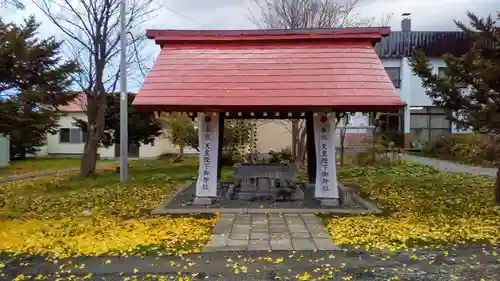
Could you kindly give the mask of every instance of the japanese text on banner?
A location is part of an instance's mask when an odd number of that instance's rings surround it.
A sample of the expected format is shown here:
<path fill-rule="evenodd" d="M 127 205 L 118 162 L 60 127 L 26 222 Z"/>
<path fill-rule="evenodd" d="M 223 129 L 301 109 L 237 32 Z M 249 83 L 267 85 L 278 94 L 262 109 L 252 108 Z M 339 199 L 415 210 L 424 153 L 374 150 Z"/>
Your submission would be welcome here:
<path fill-rule="evenodd" d="M 209 187 L 208 183 L 210 179 L 210 166 L 211 158 L 210 160 L 211 150 L 211 140 L 212 138 L 210 124 L 207 124 L 205 129 L 204 136 L 204 154 L 203 163 L 204 167 L 203 174 L 203 179 L 202 188 L 204 189 L 208 189 Z"/>
<path fill-rule="evenodd" d="M 328 150 L 327 141 L 328 143 L 329 132 L 328 127 L 323 125 L 321 128 L 321 135 L 320 137 L 322 142 L 321 145 L 321 150 L 320 154 L 321 160 L 321 179 L 322 187 L 323 191 L 329 191 L 329 169 Z"/>

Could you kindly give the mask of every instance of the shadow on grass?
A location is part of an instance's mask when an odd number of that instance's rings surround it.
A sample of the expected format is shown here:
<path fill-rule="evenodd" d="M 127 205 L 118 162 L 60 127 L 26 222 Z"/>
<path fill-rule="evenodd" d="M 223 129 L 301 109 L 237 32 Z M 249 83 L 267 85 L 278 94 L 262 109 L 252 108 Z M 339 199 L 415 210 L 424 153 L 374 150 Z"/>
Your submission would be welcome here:
<path fill-rule="evenodd" d="M 195 179 L 197 168 L 196 162 L 191 160 L 180 163 L 173 163 L 168 160 L 163 160 L 135 161 L 129 164 L 129 180 L 124 183 L 120 183 L 120 175 L 116 171 L 117 165 L 103 169 L 95 174 L 87 178 L 83 178 L 77 174 L 71 174 L 66 178 L 58 181 L 57 187 L 51 190 L 63 189 L 67 191 L 82 188 L 88 188 L 117 185 L 122 186 L 142 186 L 162 184 L 180 184 L 186 181 Z"/>

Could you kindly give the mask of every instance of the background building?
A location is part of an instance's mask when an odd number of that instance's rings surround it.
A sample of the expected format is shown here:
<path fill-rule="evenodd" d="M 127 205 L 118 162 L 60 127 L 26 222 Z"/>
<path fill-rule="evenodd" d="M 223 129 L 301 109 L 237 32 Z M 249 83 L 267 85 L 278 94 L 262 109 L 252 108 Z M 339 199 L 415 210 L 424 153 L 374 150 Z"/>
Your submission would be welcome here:
<path fill-rule="evenodd" d="M 80 157 L 83 153 L 85 142 L 85 136 L 80 128 L 75 125 L 75 119 L 87 120 L 87 117 L 84 111 L 86 107 L 86 102 L 85 95 L 80 95 L 72 103 L 60 109 L 66 114 L 58 120 L 60 127 L 58 133 L 47 135 L 47 139 L 46 146 L 42 147 L 39 156 Z M 129 158 L 152 158 L 167 154 L 176 154 L 179 150 L 164 136 L 160 136 L 151 144 L 138 146 L 132 145 L 129 148 Z M 120 154 L 120 145 L 113 145 L 107 148 L 103 147 L 99 148 L 98 153 L 100 157 L 104 159 L 111 158 L 118 158 Z M 198 152 L 192 149 L 185 149 L 185 154 L 191 154 Z"/>
<path fill-rule="evenodd" d="M 463 32 L 437 31 L 430 32 L 422 31 L 411 31 L 411 22 L 410 18 L 403 18 L 402 23 L 402 31 L 396 31 L 376 45 L 375 49 L 381 60 L 398 93 L 407 106 L 400 111 L 380 113 L 380 118 L 383 122 L 382 130 L 393 136 L 398 146 L 410 148 L 417 142 L 421 144 L 434 141 L 444 135 L 459 132 L 452 125 L 441 108 L 434 106 L 422 86 L 421 79 L 413 73 L 407 61 L 416 50 L 423 50 L 432 63 L 435 73 L 442 75 L 445 65 L 442 56 L 447 53 L 455 55 L 461 55 L 469 49 L 469 43 L 465 40 Z M 61 127 L 58 133 L 47 137 L 47 145 L 42 148 L 42 155 L 78 156 L 83 153 L 84 137 L 80 129 L 73 124 L 75 118 L 85 119 L 85 101 L 77 100 L 63 110 L 68 114 L 59 120 Z M 272 150 L 277 151 L 290 147 L 292 143 L 291 124 L 290 120 L 257 120 L 257 152 L 266 153 Z M 353 113 L 347 127 L 345 143 L 346 147 L 357 147 L 362 146 L 362 140 L 372 133 L 374 114 Z M 153 144 L 136 147 L 130 147 L 129 156 L 133 157 L 148 158 L 177 153 L 178 148 L 172 145 L 166 137 L 162 135 Z M 113 158 L 119 156 L 119 146 L 112 146 L 108 148 L 100 148 L 99 153 L 102 158 Z M 339 146 L 340 134 L 338 129 L 337 136 L 337 146 Z M 185 154 L 198 153 L 192 149 Z"/>

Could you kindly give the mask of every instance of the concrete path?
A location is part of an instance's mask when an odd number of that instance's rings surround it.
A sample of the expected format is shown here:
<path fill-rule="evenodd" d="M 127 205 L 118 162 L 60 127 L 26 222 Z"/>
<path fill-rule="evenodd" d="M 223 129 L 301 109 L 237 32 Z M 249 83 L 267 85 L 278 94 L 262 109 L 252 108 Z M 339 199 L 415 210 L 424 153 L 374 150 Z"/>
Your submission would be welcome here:
<path fill-rule="evenodd" d="M 430 166 L 444 171 L 464 173 L 468 173 L 480 175 L 492 176 L 496 176 L 497 168 L 491 168 L 477 167 L 460 164 L 455 163 L 448 161 L 424 157 L 409 155 L 404 155 L 403 158 L 409 161 Z"/>
<path fill-rule="evenodd" d="M 213 230 L 212 239 L 203 250 L 203 252 L 233 251 L 246 250 L 256 251 L 277 250 L 341 250 L 338 246 L 334 245 L 322 222 L 313 214 L 282 214 L 275 213 L 271 214 L 222 214 Z"/>
<path fill-rule="evenodd" d="M 75 172 L 80 170 L 79 166 L 78 168 L 72 168 L 60 170 L 53 171 L 49 171 L 37 173 L 22 174 L 0 178 L 0 183 L 4 183 L 8 182 L 17 181 L 44 176 L 53 175 L 71 172 Z M 106 163 L 101 163 L 97 164 L 97 167 L 107 166 L 119 164 L 119 162 L 104 162 Z"/>

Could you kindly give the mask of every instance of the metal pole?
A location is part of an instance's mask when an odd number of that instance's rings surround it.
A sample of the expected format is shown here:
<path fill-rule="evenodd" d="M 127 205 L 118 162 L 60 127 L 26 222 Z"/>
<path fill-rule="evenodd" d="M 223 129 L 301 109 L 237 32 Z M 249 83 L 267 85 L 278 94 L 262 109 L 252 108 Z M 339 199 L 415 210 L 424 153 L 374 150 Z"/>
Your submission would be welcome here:
<path fill-rule="evenodd" d="M 120 64 L 120 90 L 121 94 L 120 105 L 120 182 L 126 182 L 128 177 L 128 112 L 127 81 L 126 56 L 127 40 L 126 35 L 125 12 L 125 0 L 121 0 L 120 7 L 120 18 L 121 26 L 120 41 L 121 45 Z"/>

